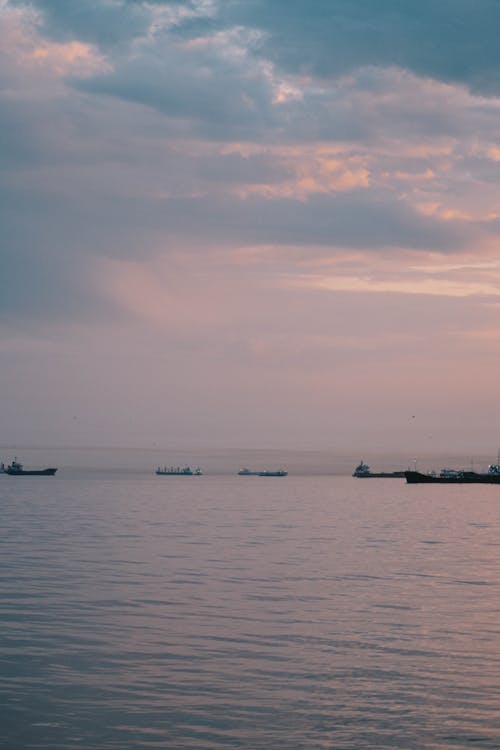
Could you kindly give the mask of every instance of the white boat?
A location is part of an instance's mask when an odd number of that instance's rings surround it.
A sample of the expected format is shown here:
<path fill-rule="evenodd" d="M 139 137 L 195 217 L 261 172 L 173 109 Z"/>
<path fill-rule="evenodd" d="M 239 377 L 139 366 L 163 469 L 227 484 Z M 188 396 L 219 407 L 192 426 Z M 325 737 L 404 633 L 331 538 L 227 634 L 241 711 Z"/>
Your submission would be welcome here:
<path fill-rule="evenodd" d="M 159 466 L 155 471 L 156 475 L 167 476 L 198 476 L 202 475 L 202 470 L 198 467 L 193 470 L 188 466 L 182 467 L 184 468 L 171 466 L 169 467 L 166 466 L 162 467 Z"/>

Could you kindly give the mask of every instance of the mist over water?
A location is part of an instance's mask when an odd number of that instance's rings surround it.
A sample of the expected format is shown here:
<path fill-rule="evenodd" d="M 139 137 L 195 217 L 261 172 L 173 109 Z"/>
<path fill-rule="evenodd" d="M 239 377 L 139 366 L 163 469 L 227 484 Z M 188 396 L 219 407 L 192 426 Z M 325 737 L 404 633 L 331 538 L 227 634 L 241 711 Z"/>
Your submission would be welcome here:
<path fill-rule="evenodd" d="M 115 459 L 127 472 L 104 466 L 90 472 L 81 453 L 54 478 L 0 476 L 2 519 L 0 535 L 0 719 L 5 747 L 102 750 L 114 748 L 337 748 L 368 750 L 375 748 L 448 749 L 500 747 L 498 696 L 500 665 L 499 587 L 500 489 L 494 485 L 410 486 L 402 480 L 356 480 L 349 476 L 305 473 L 311 457 L 303 456 L 303 472 L 280 478 L 238 477 L 224 465 L 215 473 L 216 456 L 193 457 L 205 469 L 212 459 L 215 471 L 200 477 L 157 477 L 152 473 L 155 463 L 177 463 L 169 456 L 152 461 L 150 470 L 131 469 L 130 454 Z"/>

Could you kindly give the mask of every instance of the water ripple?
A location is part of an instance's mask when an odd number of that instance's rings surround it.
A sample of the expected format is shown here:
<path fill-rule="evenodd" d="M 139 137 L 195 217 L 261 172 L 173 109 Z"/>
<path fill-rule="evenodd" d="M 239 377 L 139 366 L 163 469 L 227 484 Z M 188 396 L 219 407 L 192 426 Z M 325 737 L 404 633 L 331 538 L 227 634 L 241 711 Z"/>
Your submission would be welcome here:
<path fill-rule="evenodd" d="M 50 750 L 113 750 L 117 748 L 208 748 L 369 750 L 391 748 L 415 750 L 457 750 L 500 747 L 498 696 L 500 657 L 498 532 L 498 499 L 486 488 L 478 488 L 474 502 L 444 487 L 426 493 L 400 483 L 362 483 L 343 477 L 288 477 L 286 483 L 243 483 L 236 477 L 202 477 L 194 483 L 159 483 L 131 475 L 126 480 L 77 479 L 3 484 L 2 527 L 0 534 L 0 719 L 6 748 Z"/>

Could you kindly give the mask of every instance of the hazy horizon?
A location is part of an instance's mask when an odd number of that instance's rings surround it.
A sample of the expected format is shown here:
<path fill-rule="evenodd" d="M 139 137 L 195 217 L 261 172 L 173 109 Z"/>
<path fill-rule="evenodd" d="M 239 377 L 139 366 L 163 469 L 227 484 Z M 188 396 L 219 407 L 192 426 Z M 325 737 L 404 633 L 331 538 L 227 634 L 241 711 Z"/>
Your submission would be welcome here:
<path fill-rule="evenodd" d="M 422 471 L 439 470 L 446 468 L 486 470 L 489 465 L 497 462 L 497 456 L 490 453 L 440 452 L 413 454 L 402 451 L 385 452 L 369 451 L 364 453 L 331 451 L 326 449 L 306 450 L 279 448 L 216 448 L 212 446 L 168 447 L 154 447 L 68 446 L 0 445 L 0 460 L 7 466 L 15 456 L 29 469 L 53 466 L 58 469 L 57 478 L 75 476 L 122 478 L 131 475 L 150 475 L 153 479 L 155 469 L 159 466 L 183 466 L 200 467 L 204 476 L 230 475 L 234 477 L 242 466 L 256 471 L 286 469 L 290 478 L 302 476 L 340 475 L 350 476 L 360 461 L 367 462 L 373 471 L 391 471 L 417 468 Z"/>

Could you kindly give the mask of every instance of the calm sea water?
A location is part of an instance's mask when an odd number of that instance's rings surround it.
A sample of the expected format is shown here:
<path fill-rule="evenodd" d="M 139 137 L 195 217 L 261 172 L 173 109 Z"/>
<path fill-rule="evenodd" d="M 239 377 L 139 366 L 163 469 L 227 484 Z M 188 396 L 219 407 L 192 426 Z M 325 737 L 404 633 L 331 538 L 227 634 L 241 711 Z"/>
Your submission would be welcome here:
<path fill-rule="evenodd" d="M 0 536 L 0 743 L 6 749 L 222 748 L 275 749 L 326 748 L 364 750 L 376 748 L 451 749 L 500 748 L 500 486 L 407 486 L 403 480 L 355 480 L 349 476 L 293 475 L 283 478 L 240 477 L 221 473 L 189 478 L 157 477 L 150 472 L 87 472 L 81 468 L 59 472 L 55 478 L 0 478 L 2 518 Z"/>

